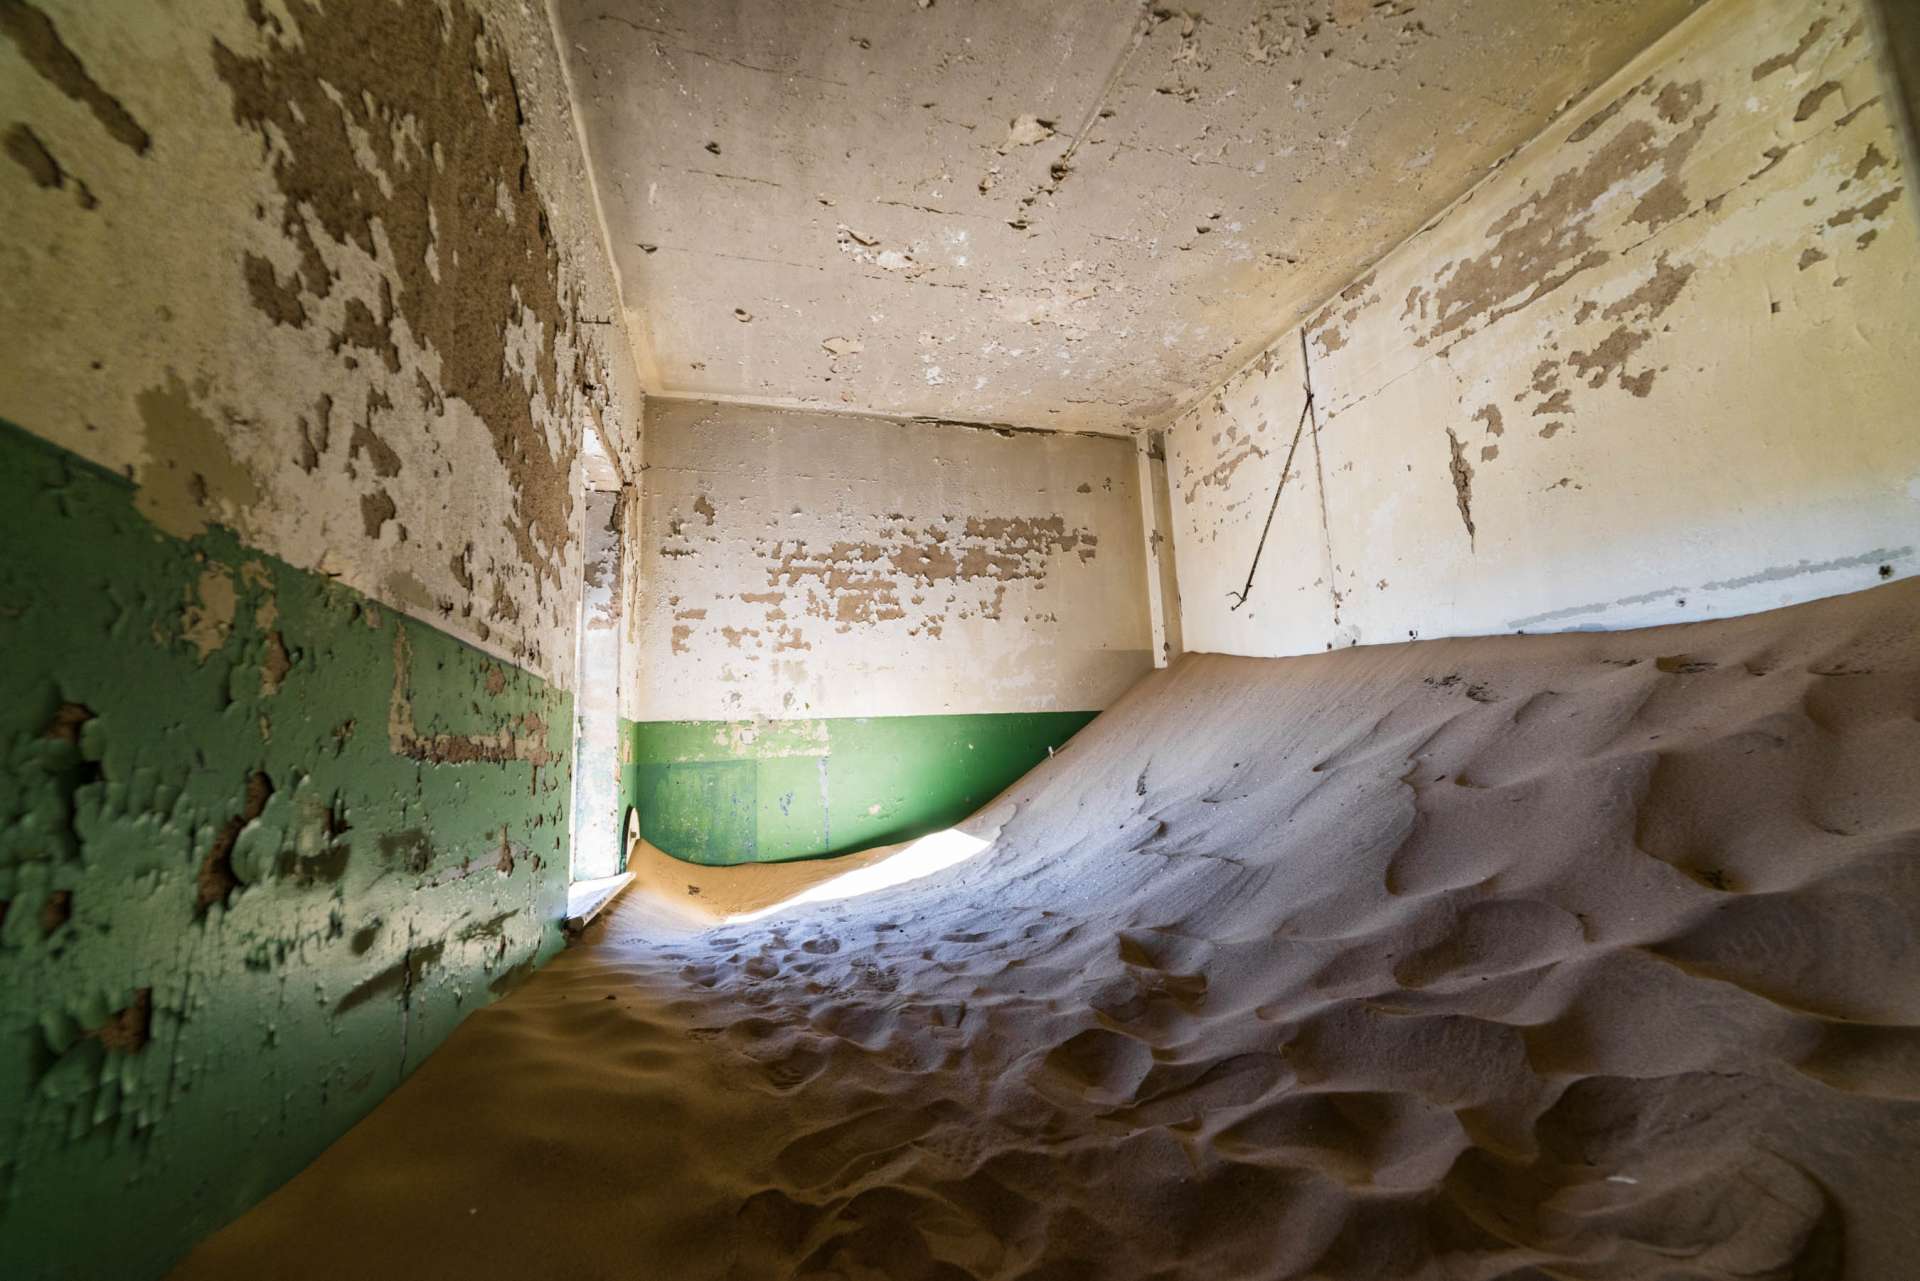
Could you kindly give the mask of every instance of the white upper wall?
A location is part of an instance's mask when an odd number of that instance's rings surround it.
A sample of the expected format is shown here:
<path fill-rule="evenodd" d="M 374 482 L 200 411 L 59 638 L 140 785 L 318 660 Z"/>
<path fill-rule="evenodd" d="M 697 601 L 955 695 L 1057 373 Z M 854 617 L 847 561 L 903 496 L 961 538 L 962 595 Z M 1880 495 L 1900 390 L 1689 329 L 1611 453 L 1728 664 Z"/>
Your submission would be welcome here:
<path fill-rule="evenodd" d="M 1284 339 L 1168 432 L 1176 548 L 1188 648 L 1271 655 L 1432 635 L 1633 626 L 1754 611 L 1862 587 L 1920 570 L 1920 233 L 1864 10 L 1852 0 L 1715 0 L 1307 323 L 1306 357 L 1320 411 L 1303 432 L 1246 607 L 1229 608 L 1247 573 L 1298 418 L 1304 377 L 1300 334 Z"/>
<path fill-rule="evenodd" d="M 647 569 L 638 619 L 641 689 L 632 716 L 644 720 L 737 720 L 1089 710 L 1103 707 L 1151 668 L 1141 507 L 1133 442 L 1120 438 L 990 430 L 708 403 L 655 400 L 648 403 L 647 465 L 639 556 Z"/>

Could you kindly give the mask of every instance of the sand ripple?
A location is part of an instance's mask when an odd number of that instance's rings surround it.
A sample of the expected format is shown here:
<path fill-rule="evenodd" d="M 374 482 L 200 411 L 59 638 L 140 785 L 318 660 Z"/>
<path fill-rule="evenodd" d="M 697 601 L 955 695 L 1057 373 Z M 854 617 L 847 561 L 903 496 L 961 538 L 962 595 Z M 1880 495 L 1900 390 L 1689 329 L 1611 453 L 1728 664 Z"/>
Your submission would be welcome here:
<path fill-rule="evenodd" d="M 1920 611 L 1920 582 L 1752 618 L 1635 633 L 1441 641 L 1274 662 L 1193 656 L 1139 688 L 970 824 L 996 840 L 979 858 L 924 882 L 791 915 L 700 930 L 672 928 L 640 897 L 508 999 L 476 1014 L 389 1102 L 273 1199 L 201 1248 L 182 1277 L 1033 1278 L 1887 1278 L 1920 1275 Z"/>

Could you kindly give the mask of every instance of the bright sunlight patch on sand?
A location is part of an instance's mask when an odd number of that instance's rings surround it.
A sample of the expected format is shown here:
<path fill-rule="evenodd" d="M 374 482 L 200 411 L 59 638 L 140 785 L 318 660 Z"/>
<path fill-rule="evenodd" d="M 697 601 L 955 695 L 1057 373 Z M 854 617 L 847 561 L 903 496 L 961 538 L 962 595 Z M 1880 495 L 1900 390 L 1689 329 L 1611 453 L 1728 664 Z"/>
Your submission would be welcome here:
<path fill-rule="evenodd" d="M 960 864 L 988 848 L 992 842 L 956 829 L 946 829 L 918 839 L 888 858 L 820 883 L 778 903 L 726 918 L 729 923 L 755 920 L 806 904 L 850 899 L 913 881 Z"/>

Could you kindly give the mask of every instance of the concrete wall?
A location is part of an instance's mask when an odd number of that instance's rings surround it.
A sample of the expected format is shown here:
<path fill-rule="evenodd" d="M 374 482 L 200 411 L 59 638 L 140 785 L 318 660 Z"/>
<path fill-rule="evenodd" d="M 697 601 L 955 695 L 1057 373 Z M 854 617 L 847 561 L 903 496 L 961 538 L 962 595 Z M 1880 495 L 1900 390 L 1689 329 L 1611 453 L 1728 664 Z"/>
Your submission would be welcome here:
<path fill-rule="evenodd" d="M 893 838 L 925 821 L 929 803 L 944 814 L 966 794 L 984 800 L 1151 667 L 1144 544 L 1134 445 L 1128 439 L 994 430 L 692 402 L 651 402 L 640 556 L 649 569 L 637 622 L 644 683 L 632 763 L 662 771 L 655 788 L 713 789 L 742 815 L 735 834 L 713 847 L 673 851 L 718 861 L 815 853 Z M 938 780 L 949 754 L 988 751 L 986 725 L 956 736 L 945 717 L 1025 716 L 1017 730 L 991 733 L 1003 760 L 952 794 Z M 916 741 L 931 745 L 913 777 L 881 785 L 867 769 L 842 778 L 826 762 L 868 752 L 895 760 Z M 714 748 L 706 770 L 665 771 L 688 754 L 686 725 Z M 887 727 L 885 752 L 867 742 L 871 718 L 925 718 L 916 728 Z M 790 761 L 755 767 L 779 782 L 754 781 L 728 762 Z M 648 831 L 665 837 L 657 800 L 641 809 Z M 745 831 L 760 833 L 750 851 L 739 846 Z"/>
<path fill-rule="evenodd" d="M 1318 314 L 1176 422 L 1168 434 L 1176 549 L 1188 648 L 1266 655 L 1445 634 L 1632 626 L 1753 611 L 1869 585 L 1920 570 L 1920 362 L 1920 230 L 1865 8 L 1851 0 L 1713 0 Z M 1270 509 L 1275 513 L 1247 604 L 1233 609 Z M 1309 379 L 1319 407 L 1294 436 Z"/>
<path fill-rule="evenodd" d="M 0 435 L 1 647 L 7 655 L 0 735 L 9 754 L 0 815 L 0 1251 L 9 1275 L 156 1276 L 185 1246 L 271 1189 L 367 1110 L 471 1009 L 557 948 L 567 860 L 570 701 L 582 572 L 579 444 L 598 428 L 629 477 L 637 463 L 635 384 L 545 11 L 502 0 L 98 4 L 39 2 L 0 5 L 0 320 Z"/>

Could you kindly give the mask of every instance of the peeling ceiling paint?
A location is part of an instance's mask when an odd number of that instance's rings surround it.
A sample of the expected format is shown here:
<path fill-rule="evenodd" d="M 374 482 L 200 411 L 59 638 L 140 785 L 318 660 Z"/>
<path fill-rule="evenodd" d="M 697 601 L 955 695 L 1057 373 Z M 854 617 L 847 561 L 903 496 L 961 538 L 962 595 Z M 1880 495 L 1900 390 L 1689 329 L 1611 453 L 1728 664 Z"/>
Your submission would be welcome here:
<path fill-rule="evenodd" d="M 1695 0 L 1228 0 L 1184 10 L 1118 0 L 801 4 L 762 0 L 557 0 L 558 18 L 640 363 L 656 393 L 1118 433 L 1164 423 L 1421 226 L 1572 102 L 1692 10 Z"/>

